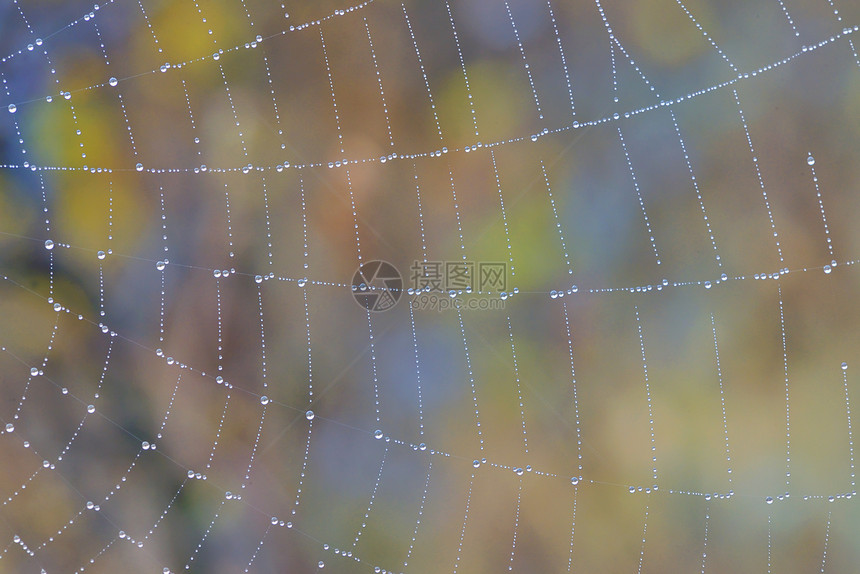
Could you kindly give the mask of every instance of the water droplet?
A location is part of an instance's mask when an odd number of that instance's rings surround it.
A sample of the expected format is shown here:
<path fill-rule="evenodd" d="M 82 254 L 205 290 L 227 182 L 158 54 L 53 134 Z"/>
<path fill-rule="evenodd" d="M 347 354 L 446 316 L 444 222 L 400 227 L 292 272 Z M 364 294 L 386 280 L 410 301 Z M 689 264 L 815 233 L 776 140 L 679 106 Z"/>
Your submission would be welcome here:
<path fill-rule="evenodd" d="M 807 164 L 811 166 L 815 164 L 815 158 L 810 154 L 807 159 Z"/>
<path fill-rule="evenodd" d="M 265 395 L 264 395 L 260 397 L 260 400 L 261 404 L 266 405 L 269 403 L 269 398 Z"/>
<path fill-rule="evenodd" d="M 318 568 L 323 569 L 325 565 L 324 561 L 320 560 L 318 563 Z"/>
<path fill-rule="evenodd" d="M 847 370 L 848 366 L 847 362 L 842 362 L 841 365 L 841 369 L 843 370 Z"/>
<path fill-rule="evenodd" d="M 378 440 L 383 438 L 384 434 L 382 430 L 378 429 L 374 431 L 374 438 Z"/>
<path fill-rule="evenodd" d="M 634 486 L 630 486 L 628 489 L 629 493 L 635 493 L 635 489 L 636 490 Z"/>
<path fill-rule="evenodd" d="M 13 103 L 8 105 L 8 109 L 9 113 L 16 113 L 17 109 L 17 105 Z"/>
<path fill-rule="evenodd" d="M 307 420 L 313 420 L 315 416 L 315 414 L 312 410 L 308 410 L 305 414 Z"/>
<path fill-rule="evenodd" d="M 765 502 L 768 504 L 772 504 L 774 500 L 773 497 L 769 496 L 768 495 L 765 499 Z"/>
<path fill-rule="evenodd" d="M 54 246 L 54 242 L 51 240 L 49 239 L 45 241 L 44 245 L 45 249 L 50 250 L 52 250 Z"/>
<path fill-rule="evenodd" d="M 143 441 L 141 445 L 142 449 L 145 450 L 149 450 L 151 445 L 150 444 L 148 441 Z"/>
<path fill-rule="evenodd" d="M 475 468 L 479 468 L 481 464 L 481 463 L 479 460 L 475 459 L 472 463 L 473 467 Z"/>
<path fill-rule="evenodd" d="M 118 82 L 117 78 L 113 77 L 110 77 L 108 82 L 110 86 L 115 87 L 118 83 Z"/>
<path fill-rule="evenodd" d="M 39 372 L 39 369 L 36 367 L 32 367 L 30 370 L 30 375 L 33 376 L 38 376 Z"/>
<path fill-rule="evenodd" d="M 91 414 L 95 412 L 95 406 L 91 404 L 87 406 L 87 412 Z"/>
<path fill-rule="evenodd" d="M 157 270 L 164 270 L 165 268 L 165 262 L 160 260 L 160 261 L 157 262 L 156 265 Z"/>
<path fill-rule="evenodd" d="M 824 273 L 826 274 L 830 274 L 832 270 L 831 266 L 829 265 L 825 265 L 823 268 Z"/>
<path fill-rule="evenodd" d="M 11 433 L 15 431 L 14 430 L 15 428 L 13 423 L 8 423 L 5 425 L 5 429 L 7 433 Z"/>
<path fill-rule="evenodd" d="M 144 167 L 142 163 L 137 163 L 135 167 L 136 171 L 141 172 L 143 171 Z"/>
<path fill-rule="evenodd" d="M 264 278 L 260 275 L 256 275 L 254 279 L 257 284 L 258 284 L 262 283 L 263 279 Z"/>
<path fill-rule="evenodd" d="M 578 485 L 580 481 L 579 477 L 572 477 L 571 480 L 571 484 L 574 485 Z"/>
<path fill-rule="evenodd" d="M 299 279 L 297 283 L 299 287 L 305 287 L 305 286 L 307 283 L 307 278 L 301 278 L 303 279 Z"/>
<path fill-rule="evenodd" d="M 97 258 L 101 260 L 105 259 L 106 255 L 104 251 L 101 250 L 97 252 Z"/>

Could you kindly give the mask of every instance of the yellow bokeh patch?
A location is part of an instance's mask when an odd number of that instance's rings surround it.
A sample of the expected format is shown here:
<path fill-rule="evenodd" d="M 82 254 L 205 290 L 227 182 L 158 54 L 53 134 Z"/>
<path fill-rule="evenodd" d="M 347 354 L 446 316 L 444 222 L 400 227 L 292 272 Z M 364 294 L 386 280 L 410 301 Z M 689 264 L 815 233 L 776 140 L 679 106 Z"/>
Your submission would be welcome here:
<path fill-rule="evenodd" d="M 627 25 L 639 49 L 649 60 L 668 67 L 674 67 L 684 65 L 710 48 L 708 41 L 699 30 L 688 14 L 678 3 L 667 0 L 637 0 L 629 3 L 625 10 L 630 16 Z M 718 23 L 713 16 L 707 5 L 697 0 L 684 3 L 687 10 L 703 28 L 713 35 L 719 31 Z"/>

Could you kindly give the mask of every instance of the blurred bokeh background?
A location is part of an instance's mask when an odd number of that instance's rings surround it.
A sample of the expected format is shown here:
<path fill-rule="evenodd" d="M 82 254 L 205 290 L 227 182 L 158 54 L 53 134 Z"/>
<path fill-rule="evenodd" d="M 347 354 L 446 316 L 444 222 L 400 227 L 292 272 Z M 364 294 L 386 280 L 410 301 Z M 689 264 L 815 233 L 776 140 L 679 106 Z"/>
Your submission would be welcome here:
<path fill-rule="evenodd" d="M 860 562 L 852 416 L 860 398 L 858 304 L 860 110 L 859 6 L 852 2 L 427 0 L 406 2 L 117 0 L 96 6 L 75 0 L 0 1 L 0 431 L 0 572 L 307 572 L 415 572 L 850 571 Z M 355 302 L 349 283 L 361 262 L 384 259 L 399 269 L 408 288 L 414 262 L 505 263 L 506 292 L 456 293 L 458 301 L 493 301 L 493 310 L 411 310 L 409 293 L 389 312 L 369 313 Z"/>

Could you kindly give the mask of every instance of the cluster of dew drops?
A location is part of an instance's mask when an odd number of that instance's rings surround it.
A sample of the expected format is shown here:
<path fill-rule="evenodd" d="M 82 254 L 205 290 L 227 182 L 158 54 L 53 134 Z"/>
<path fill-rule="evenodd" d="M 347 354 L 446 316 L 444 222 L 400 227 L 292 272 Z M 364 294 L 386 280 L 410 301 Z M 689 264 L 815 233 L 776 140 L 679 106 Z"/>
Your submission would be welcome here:
<path fill-rule="evenodd" d="M 856 492 L 851 492 L 849 493 L 826 496 L 827 501 L 832 503 L 839 499 L 844 499 L 849 500 L 857 494 Z M 770 496 L 765 496 L 765 503 L 769 505 L 773 504 L 775 500 L 782 501 L 790 498 L 790 493 L 786 492 L 785 494 L 776 497 Z M 842 362 L 840 366 L 842 371 L 847 371 L 848 367 L 848 362 Z M 808 500 L 814 498 L 825 498 L 820 496 L 805 496 L 803 500 Z M 808 161 L 811 166 L 814 162 L 814 160 L 810 154 Z"/>

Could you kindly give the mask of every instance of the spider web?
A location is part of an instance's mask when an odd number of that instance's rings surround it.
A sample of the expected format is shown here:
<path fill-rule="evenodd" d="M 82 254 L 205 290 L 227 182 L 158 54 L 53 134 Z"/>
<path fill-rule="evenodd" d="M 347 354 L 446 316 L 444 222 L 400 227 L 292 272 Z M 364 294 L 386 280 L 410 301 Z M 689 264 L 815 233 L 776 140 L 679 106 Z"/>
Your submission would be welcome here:
<path fill-rule="evenodd" d="M 858 396 L 857 150 L 860 110 L 859 12 L 849 2 L 563 2 L 485 1 L 272 3 L 247 0 L 116 0 L 98 3 L 3 0 L 0 14 L 0 307 L 0 571 L 21 572 L 253 572 L 330 570 L 348 572 L 846 571 L 859 562 L 852 409 Z M 382 260 L 399 270 L 405 291 L 351 283 Z M 374 289 L 383 289 L 389 310 L 368 310 Z"/>

